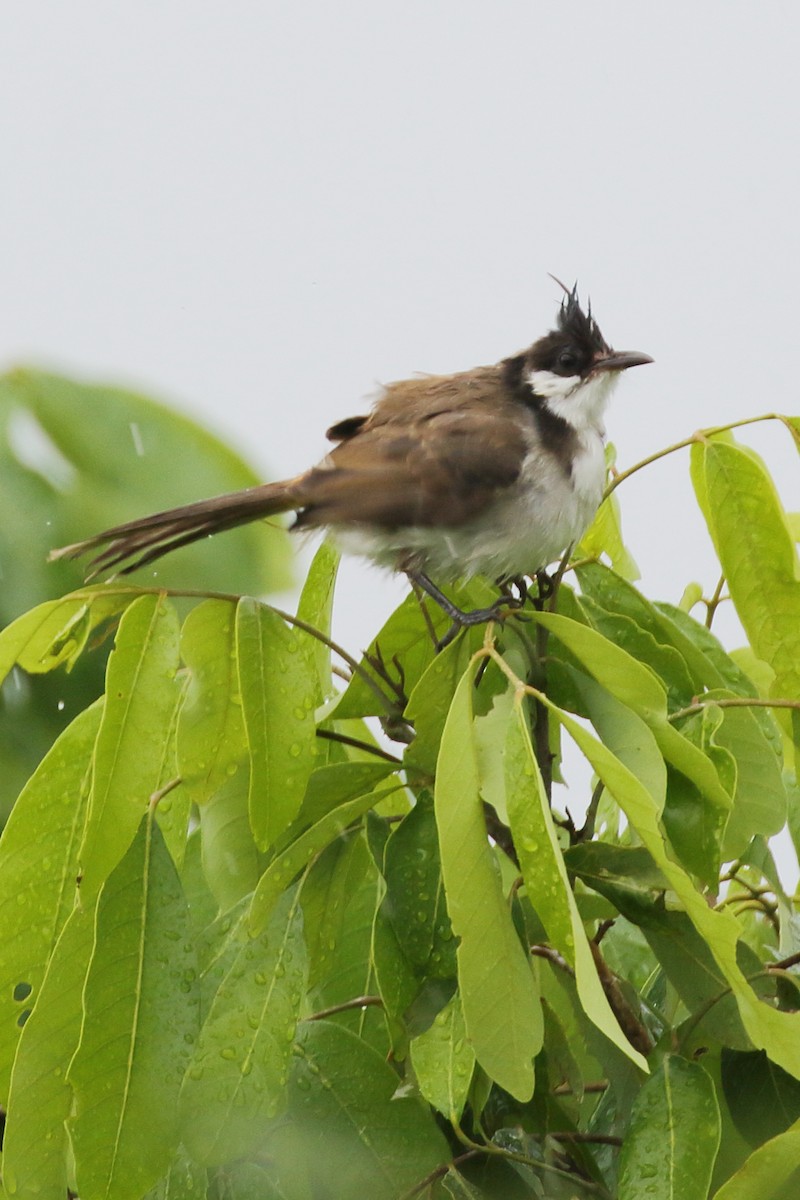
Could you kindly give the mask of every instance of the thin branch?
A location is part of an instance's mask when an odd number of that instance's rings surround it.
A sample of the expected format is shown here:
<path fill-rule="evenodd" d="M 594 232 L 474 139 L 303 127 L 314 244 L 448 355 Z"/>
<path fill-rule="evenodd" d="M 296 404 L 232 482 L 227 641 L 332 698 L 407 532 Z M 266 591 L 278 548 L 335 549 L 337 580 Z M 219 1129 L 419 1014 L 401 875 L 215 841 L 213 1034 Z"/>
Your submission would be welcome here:
<path fill-rule="evenodd" d="M 593 791 L 591 799 L 586 811 L 584 823 L 580 830 L 576 832 L 574 841 L 578 843 L 591 840 L 594 836 L 599 805 L 605 786 L 603 782 L 599 781 Z"/>
<path fill-rule="evenodd" d="M 692 704 L 669 715 L 668 719 L 672 721 L 701 712 L 705 709 L 713 706 L 721 708 L 747 708 L 758 707 L 800 710 L 800 700 L 781 698 L 772 699 L 745 697 L 735 697 L 718 699 L 698 700 Z"/>
<path fill-rule="evenodd" d="M 625 480 L 635 473 L 647 466 L 677 451 L 691 446 L 696 443 L 705 441 L 722 432 L 760 422 L 771 420 L 778 420 L 786 425 L 786 419 L 783 415 L 775 413 L 769 413 L 758 416 L 744 419 L 722 425 L 700 430 L 689 437 L 671 445 L 641 460 L 625 470 L 615 475 L 606 488 L 603 499 L 605 499 Z"/>
<path fill-rule="evenodd" d="M 454 1132 L 462 1144 L 476 1151 L 522 1163 L 534 1170 L 542 1171 L 568 1180 L 574 1186 L 579 1186 L 582 1190 L 599 1195 L 606 1200 L 611 1200 L 610 1194 L 604 1186 L 585 1177 L 580 1171 L 579 1165 L 573 1163 L 575 1170 L 567 1171 L 552 1164 L 519 1152 L 498 1146 L 487 1138 L 486 1142 L 482 1145 L 467 1135 L 456 1120 L 452 1118 L 451 1123 Z"/>
<path fill-rule="evenodd" d="M 402 760 L 382 748 L 369 743 L 357 738 L 334 731 L 318 728 L 315 735 L 322 739 L 340 743 L 361 750 L 398 766 L 402 766 Z"/>
<path fill-rule="evenodd" d="M 586 1083 L 581 1090 L 582 1094 L 587 1094 L 602 1093 L 608 1090 L 609 1084 L 607 1080 Z M 574 1094 L 574 1090 L 569 1083 L 562 1083 L 553 1089 L 553 1095 L 557 1096 Z"/>
<path fill-rule="evenodd" d="M 122 586 L 111 583 L 89 588 L 78 589 L 69 595 L 78 598 L 84 597 L 89 600 L 101 595 L 115 594 L 122 595 L 161 595 L 193 599 L 216 599 L 236 604 L 243 598 L 238 594 L 219 591 L 181 588 L 177 589 L 148 586 Z M 302 619 L 270 604 L 263 605 L 291 625 L 304 631 L 338 655 L 347 665 L 353 674 L 357 674 L 392 713 L 396 711 L 396 707 L 367 670 L 342 647 L 313 626 Z"/>
<path fill-rule="evenodd" d="M 766 969 L 774 971 L 787 969 L 800 963 L 800 950 L 787 957 L 774 963 L 766 965 Z"/>
<path fill-rule="evenodd" d="M 652 1039 L 648 1031 L 623 994 L 617 978 L 607 965 L 598 945 L 594 942 L 590 942 L 590 947 L 601 984 L 613 1013 L 623 1032 L 632 1046 L 646 1057 L 653 1048 Z"/>
<path fill-rule="evenodd" d="M 518 869 L 520 864 L 517 852 L 515 848 L 509 827 L 503 823 L 494 807 L 484 800 L 483 810 L 488 836 L 494 841 Z"/>
<path fill-rule="evenodd" d="M 593 1134 L 579 1131 L 565 1131 L 551 1132 L 531 1135 L 539 1139 L 548 1138 L 559 1141 L 586 1144 L 595 1144 L 621 1147 L 623 1143 L 623 1138 L 612 1135 Z"/>
<path fill-rule="evenodd" d="M 321 1020 L 346 1011 L 357 1010 L 372 1006 L 377 1007 L 383 1007 L 383 1001 L 381 997 L 376 995 L 364 995 L 315 1012 L 302 1020 L 313 1021 Z"/>
<path fill-rule="evenodd" d="M 483 1150 L 472 1149 L 455 1158 L 449 1163 L 438 1166 L 408 1191 L 401 1196 L 399 1200 L 411 1200 L 449 1172 L 451 1168 L 456 1167 L 469 1160 L 483 1156 Z"/>
<path fill-rule="evenodd" d="M 575 977 L 575 972 L 571 965 L 567 962 L 559 952 L 550 946 L 541 944 L 534 944 L 529 946 L 529 950 L 532 955 L 543 958 L 573 978 Z"/>

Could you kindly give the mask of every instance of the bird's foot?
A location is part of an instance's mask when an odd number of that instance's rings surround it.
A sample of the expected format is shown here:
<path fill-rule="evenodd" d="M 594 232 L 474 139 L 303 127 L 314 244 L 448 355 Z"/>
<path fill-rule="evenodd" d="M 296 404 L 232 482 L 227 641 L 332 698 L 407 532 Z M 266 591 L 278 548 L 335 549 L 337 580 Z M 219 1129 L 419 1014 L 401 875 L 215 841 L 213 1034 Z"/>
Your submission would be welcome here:
<path fill-rule="evenodd" d="M 527 590 L 524 583 L 519 587 L 521 580 L 510 581 L 519 588 L 519 594 L 513 594 L 510 589 L 504 592 L 494 604 L 486 607 L 465 611 L 461 609 L 442 592 L 424 573 L 415 571 L 406 571 L 411 582 L 433 599 L 442 610 L 451 620 L 452 624 L 443 637 L 437 639 L 436 646 L 437 650 L 441 650 L 451 643 L 462 629 L 495 621 L 503 622 L 510 612 L 522 607 L 527 597 Z"/>

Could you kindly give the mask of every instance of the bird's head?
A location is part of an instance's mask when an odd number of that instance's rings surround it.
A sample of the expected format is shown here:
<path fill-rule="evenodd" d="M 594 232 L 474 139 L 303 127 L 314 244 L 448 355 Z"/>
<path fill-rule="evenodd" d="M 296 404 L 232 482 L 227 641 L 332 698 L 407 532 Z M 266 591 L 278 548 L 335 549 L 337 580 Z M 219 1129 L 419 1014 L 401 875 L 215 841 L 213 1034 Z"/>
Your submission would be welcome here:
<path fill-rule="evenodd" d="M 532 345 L 525 355 L 525 381 L 542 404 L 577 430 L 599 425 L 611 392 L 621 372 L 633 366 L 650 363 L 654 360 L 647 354 L 631 351 L 615 352 L 605 340 L 591 312 L 591 305 L 583 311 L 577 295 L 577 285 L 571 290 L 560 284 L 565 293 L 558 315 L 556 327 Z"/>

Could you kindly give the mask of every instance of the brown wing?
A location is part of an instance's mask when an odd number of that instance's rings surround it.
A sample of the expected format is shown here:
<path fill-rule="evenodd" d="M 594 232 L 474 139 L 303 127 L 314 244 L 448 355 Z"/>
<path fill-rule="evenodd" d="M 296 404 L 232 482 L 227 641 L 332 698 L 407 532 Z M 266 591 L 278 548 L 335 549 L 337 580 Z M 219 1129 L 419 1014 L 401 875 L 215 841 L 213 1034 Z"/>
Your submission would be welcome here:
<path fill-rule="evenodd" d="M 332 429 L 345 439 L 303 481 L 304 508 L 297 521 L 299 526 L 371 523 L 391 530 L 410 525 L 458 527 L 483 510 L 498 490 L 515 482 L 527 449 L 526 425 L 529 418 L 523 406 L 506 392 L 500 370 L 491 366 L 455 376 L 422 378 L 391 385 L 368 418 L 353 429 L 347 421 Z"/>

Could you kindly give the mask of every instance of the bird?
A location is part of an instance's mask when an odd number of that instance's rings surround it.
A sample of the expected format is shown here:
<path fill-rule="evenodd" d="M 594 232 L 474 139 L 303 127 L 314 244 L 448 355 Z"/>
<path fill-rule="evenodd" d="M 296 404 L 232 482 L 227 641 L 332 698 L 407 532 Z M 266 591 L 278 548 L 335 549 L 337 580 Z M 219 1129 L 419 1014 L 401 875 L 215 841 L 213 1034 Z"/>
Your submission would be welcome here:
<path fill-rule="evenodd" d="M 463 612 L 442 592 L 441 585 L 482 575 L 501 585 L 536 575 L 576 543 L 587 530 L 602 499 L 606 479 L 604 413 L 617 380 L 626 369 L 654 362 L 646 353 L 613 350 L 603 336 L 588 304 L 582 308 L 576 285 L 570 289 L 556 279 L 564 293 L 554 327 L 525 350 L 492 364 L 446 375 L 420 375 L 385 385 L 369 413 L 340 420 L 326 431 L 333 448 L 318 464 L 288 480 L 267 483 L 128 521 L 51 552 L 50 559 L 74 559 L 94 552 L 87 579 L 109 572 L 127 574 L 184 545 L 243 524 L 294 511 L 294 531 L 326 530 L 341 549 L 404 575 L 439 604 L 459 628 L 498 617 L 511 596 L 507 588 L 495 606 Z"/>

